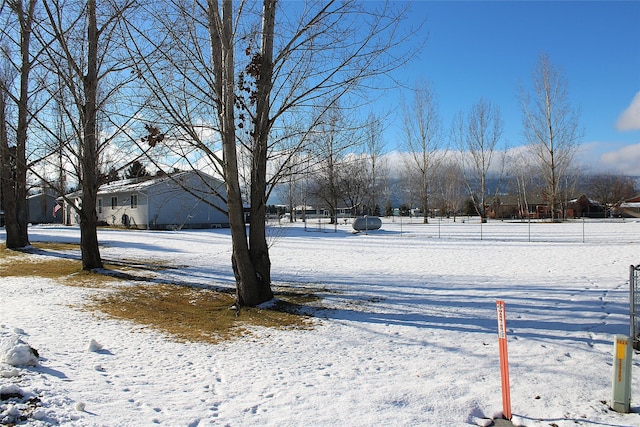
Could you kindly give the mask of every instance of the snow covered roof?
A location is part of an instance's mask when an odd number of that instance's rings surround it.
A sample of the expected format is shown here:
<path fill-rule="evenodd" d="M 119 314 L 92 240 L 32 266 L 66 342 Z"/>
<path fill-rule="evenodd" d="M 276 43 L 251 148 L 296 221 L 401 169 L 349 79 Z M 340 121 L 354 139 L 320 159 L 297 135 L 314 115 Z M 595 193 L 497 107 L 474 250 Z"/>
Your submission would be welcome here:
<path fill-rule="evenodd" d="M 150 176 L 119 180 L 104 184 L 98 190 L 98 195 L 128 192 L 139 192 L 158 184 L 185 181 L 190 177 L 194 175 L 198 175 L 208 181 L 217 181 L 222 185 L 222 181 L 214 177 L 199 171 L 185 171 L 168 175 L 156 176 Z M 80 190 L 66 195 L 72 198 L 82 196 L 82 191 Z"/>
<path fill-rule="evenodd" d="M 591 205 L 602 205 L 599 201 L 591 199 L 585 195 L 582 196 L 568 201 L 570 202 L 568 203 L 578 203 L 579 200 L 583 199 L 583 198 L 587 200 L 587 202 Z"/>
<path fill-rule="evenodd" d="M 146 177 L 133 178 L 110 182 L 101 186 L 98 192 L 98 194 L 133 191 L 138 191 L 164 181 L 171 179 L 167 176 L 151 177 L 146 176 Z"/>
<path fill-rule="evenodd" d="M 640 208 L 640 202 L 626 202 L 621 204 L 620 203 L 620 208 Z"/>
<path fill-rule="evenodd" d="M 168 175 L 134 178 L 111 182 L 103 185 L 99 189 L 98 194 L 105 194 L 121 192 L 130 192 L 141 191 L 152 186 L 164 183 L 182 182 L 194 175 L 198 175 L 207 180 L 216 180 L 221 183 L 223 182 L 211 176 L 199 171 L 185 171 Z"/>
<path fill-rule="evenodd" d="M 316 209 L 312 206 L 308 205 L 298 205 L 296 206 L 295 206 L 294 210 L 299 211 L 305 210 L 307 211 Z"/>

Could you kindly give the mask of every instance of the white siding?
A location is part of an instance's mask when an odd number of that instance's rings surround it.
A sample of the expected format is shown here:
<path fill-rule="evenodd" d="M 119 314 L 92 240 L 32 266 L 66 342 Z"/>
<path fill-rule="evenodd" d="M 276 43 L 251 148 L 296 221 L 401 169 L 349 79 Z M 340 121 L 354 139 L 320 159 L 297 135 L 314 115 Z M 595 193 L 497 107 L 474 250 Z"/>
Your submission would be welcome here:
<path fill-rule="evenodd" d="M 224 183 L 210 176 L 193 172 L 184 172 L 175 175 L 171 178 L 167 177 L 149 179 L 142 181 L 124 181 L 112 183 L 101 188 L 98 196 L 103 200 L 102 212 L 98 214 L 98 220 L 111 226 L 125 226 L 137 228 L 153 228 L 160 229 L 228 227 L 227 215 L 210 205 L 224 206 L 222 201 L 210 188 L 214 187 L 224 195 Z M 137 206 L 131 207 L 132 197 L 137 200 Z"/>

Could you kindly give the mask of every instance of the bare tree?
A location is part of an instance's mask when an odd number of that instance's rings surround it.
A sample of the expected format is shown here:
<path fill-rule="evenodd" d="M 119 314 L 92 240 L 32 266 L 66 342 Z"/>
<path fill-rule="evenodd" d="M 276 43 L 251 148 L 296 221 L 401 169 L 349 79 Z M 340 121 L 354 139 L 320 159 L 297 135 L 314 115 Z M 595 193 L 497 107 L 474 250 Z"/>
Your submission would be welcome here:
<path fill-rule="evenodd" d="M 387 164 L 384 157 L 385 143 L 382 136 L 384 130 L 381 119 L 373 114 L 370 114 L 365 125 L 365 139 L 364 143 L 367 166 L 368 183 L 367 187 L 368 191 L 367 199 L 365 202 L 368 208 L 368 214 L 373 215 L 380 215 L 380 200 L 382 193 L 381 187 L 385 181 L 388 174 Z"/>
<path fill-rule="evenodd" d="M 326 106 L 362 87 L 365 82 L 399 67 L 411 54 L 408 50 L 398 56 L 391 56 L 389 51 L 413 33 L 399 31 L 404 10 L 396 11 L 386 3 L 379 6 L 364 6 L 354 1 L 307 1 L 303 7 L 278 9 L 279 2 L 272 0 L 238 2 L 236 8 L 231 0 L 189 2 L 177 0 L 168 5 L 163 3 L 143 30 L 130 26 L 133 53 L 143 78 L 157 106 L 157 121 L 166 127 L 167 143 L 190 151 L 199 151 L 227 181 L 227 211 L 231 228 L 237 305 L 255 305 L 271 298 L 271 269 L 265 232 L 265 213 L 266 201 L 274 187 L 287 175 L 290 165 L 314 138 L 317 121 L 310 120 L 307 130 L 287 127 L 295 116 L 322 117 L 313 111 L 319 99 L 328 100 Z M 239 150 L 248 154 L 248 200 L 243 200 L 242 167 L 238 154 Z M 249 234 L 245 231 L 243 203 L 249 203 Z M 205 138 L 195 129 L 208 128 L 216 137 Z M 282 141 L 294 141 L 299 144 L 283 148 Z M 276 13 L 283 17 L 276 32 Z M 291 132 L 304 134 L 298 138 L 291 138 Z M 269 167 L 276 158 L 278 167 Z"/>
<path fill-rule="evenodd" d="M 487 177 L 494 163 L 495 158 L 498 154 L 498 144 L 501 138 L 503 126 L 500 112 L 498 107 L 482 99 L 471 107 L 466 119 L 460 114 L 455 119 L 453 128 L 454 132 L 454 138 L 458 146 L 458 150 L 466 182 L 475 207 L 483 222 L 486 221 L 486 205 Z M 502 176 L 504 164 L 504 155 L 499 160 L 498 176 Z"/>
<path fill-rule="evenodd" d="M 315 181 L 311 191 L 313 195 L 328 207 L 331 224 L 336 224 L 339 204 L 343 199 L 344 193 L 344 187 L 351 184 L 344 182 L 344 175 L 349 167 L 347 157 L 348 150 L 355 145 L 354 136 L 355 129 L 347 122 L 342 110 L 337 105 L 330 108 L 320 107 L 322 118 L 318 120 L 321 124 L 316 136 L 313 152 L 317 162 L 314 168 Z"/>
<path fill-rule="evenodd" d="M 529 152 L 519 149 L 509 153 L 507 163 L 511 165 L 506 172 L 511 179 L 514 187 L 513 192 L 516 196 L 517 200 L 518 211 L 517 215 L 523 219 L 529 218 L 531 213 L 530 204 L 530 199 L 540 187 L 538 180 L 540 175 L 537 170 L 537 166 L 531 162 L 531 156 L 527 155 Z"/>
<path fill-rule="evenodd" d="M 418 178 L 419 186 L 419 191 L 424 223 L 428 223 L 430 186 L 435 172 L 445 157 L 446 153 L 436 97 L 430 85 L 425 84 L 415 89 L 413 104 L 409 107 L 403 105 L 403 113 L 405 136 L 404 145 L 409 154 L 408 167 Z"/>
<path fill-rule="evenodd" d="M 369 185 L 370 184 L 368 170 L 368 166 L 365 159 L 359 156 L 349 156 L 345 161 L 338 165 L 337 171 L 338 179 L 338 192 L 345 207 L 351 210 L 352 215 L 358 215 L 367 214 L 380 215 L 374 212 L 371 205 L 367 206 L 366 201 L 370 190 Z"/>
<path fill-rule="evenodd" d="M 634 178 L 612 173 L 598 174 L 593 176 L 588 180 L 587 189 L 589 192 L 589 196 L 593 198 L 610 210 L 618 207 L 623 202 L 636 194 L 636 186 Z"/>
<path fill-rule="evenodd" d="M 463 198 L 466 193 L 466 187 L 464 177 L 464 173 L 460 164 L 453 159 L 448 157 L 443 162 L 436 175 L 435 184 L 435 194 L 438 201 L 438 206 L 442 215 L 449 217 L 453 216 L 455 222 L 456 216 L 461 209 Z"/>
<path fill-rule="evenodd" d="M 396 185 L 398 189 L 396 193 L 400 195 L 400 204 L 401 216 L 408 215 L 412 216 L 414 208 L 422 203 L 423 183 L 420 174 L 413 168 L 409 167 L 411 164 L 409 159 L 405 157 L 403 161 L 406 167 L 399 169 L 398 180 Z M 408 156 L 410 154 L 404 153 Z"/>
<path fill-rule="evenodd" d="M 121 3 L 111 2 L 101 4 L 101 16 L 98 18 L 96 0 L 88 0 L 86 5 L 49 0 L 43 0 L 52 40 L 46 52 L 49 66 L 59 85 L 52 85 L 52 89 L 62 91 L 51 95 L 69 97 L 65 102 L 57 102 L 56 108 L 62 109 L 60 115 L 72 131 L 63 135 L 58 134 L 59 127 L 42 125 L 53 137 L 64 138 L 64 150 L 71 151 L 82 194 L 82 206 L 76 206 L 80 221 L 82 264 L 84 270 L 97 269 L 103 266 L 98 244 L 97 229 L 97 194 L 103 173 L 101 169 L 101 155 L 114 140 L 118 132 L 107 136 L 99 130 L 102 121 L 116 127 L 127 128 L 127 121 L 116 126 L 116 118 L 120 115 L 115 111 L 107 111 L 107 106 L 122 90 L 131 77 L 131 73 L 126 73 L 127 65 L 118 55 L 116 29 L 124 13 L 133 7 L 135 0 L 126 0 Z M 130 109 L 128 114 L 135 115 Z"/>
<path fill-rule="evenodd" d="M 36 56 L 32 51 L 32 38 L 37 0 L 16 0 L 3 2 L 0 9 L 7 18 L 2 33 L 2 43 L 7 43 L 3 46 L 1 61 L 8 65 L 0 78 L 0 88 L 2 100 L 3 135 L 0 139 L 0 156 L 3 173 L 2 192 L 5 213 L 6 247 L 14 249 L 29 246 L 27 200 L 27 158 L 26 154 L 28 133 L 28 128 L 31 121 L 30 105 L 33 85 L 31 78 Z M 9 142 L 9 122 L 13 123 L 12 134 L 15 139 L 15 146 Z M 16 106 L 16 115 L 10 118 L 9 102 Z M 9 70 L 16 70 L 15 74 Z"/>
<path fill-rule="evenodd" d="M 581 131 L 579 127 L 579 116 L 570 106 L 568 94 L 568 84 L 560 70 L 553 65 L 547 55 L 541 54 L 537 65 L 534 70 L 532 81 L 532 90 L 528 92 L 523 89 L 521 93 L 524 133 L 527 141 L 539 165 L 545 184 L 545 191 L 548 198 L 549 208 L 552 220 L 556 219 L 558 214 L 557 207 L 561 199 L 563 178 L 571 165 L 581 137 Z"/>
<path fill-rule="evenodd" d="M 14 178 L 13 172 L 14 170 L 15 158 L 14 154 L 15 148 L 9 145 L 9 135 L 7 123 L 8 107 L 8 95 L 3 89 L 0 93 L 0 208 L 6 212 L 15 211 Z M 6 226 L 7 234 L 10 226 Z M 8 244 L 6 248 L 11 248 Z"/>

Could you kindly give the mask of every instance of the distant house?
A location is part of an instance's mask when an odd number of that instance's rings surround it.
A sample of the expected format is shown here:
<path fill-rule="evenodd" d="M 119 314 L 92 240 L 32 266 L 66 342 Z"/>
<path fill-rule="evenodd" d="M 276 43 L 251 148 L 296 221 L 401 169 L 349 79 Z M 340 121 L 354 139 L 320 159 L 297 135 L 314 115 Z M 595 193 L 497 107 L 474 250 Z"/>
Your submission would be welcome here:
<path fill-rule="evenodd" d="M 626 217 L 636 217 L 636 218 L 640 217 L 640 195 L 635 197 L 627 200 L 620 204 L 617 210 L 617 214 Z"/>
<path fill-rule="evenodd" d="M 547 202 L 543 196 L 533 194 L 525 198 L 518 195 L 512 195 L 502 194 L 498 196 L 488 198 L 489 203 L 485 205 L 485 211 L 488 218 L 497 219 L 538 219 L 550 217 Z"/>
<path fill-rule="evenodd" d="M 525 208 L 517 196 L 505 195 L 501 195 L 491 198 L 486 199 L 491 202 L 485 205 L 485 212 L 488 218 L 497 219 L 501 219 L 520 218 L 526 215 Z"/>
<path fill-rule="evenodd" d="M 538 196 L 534 195 L 529 197 L 526 204 L 518 197 L 511 195 L 505 195 L 493 198 L 491 204 L 486 206 L 486 211 L 489 218 L 520 218 L 543 219 L 552 217 L 547 195 L 544 192 Z M 585 194 L 566 203 L 557 203 L 556 210 L 556 217 L 577 218 L 583 217 L 594 218 L 604 218 L 608 210 L 602 204 L 589 198 Z"/>
<path fill-rule="evenodd" d="M 137 178 L 112 182 L 99 187 L 97 202 L 98 221 L 105 225 L 147 229 L 217 228 L 228 227 L 229 223 L 225 205 L 226 193 L 224 183 L 220 180 L 198 171 L 186 171 L 162 176 Z M 78 224 L 79 220 L 76 210 L 65 202 L 63 208 L 64 223 L 70 225 Z M 77 206 L 80 206 L 82 193 L 77 192 L 66 196 Z"/>
<path fill-rule="evenodd" d="M 56 216 L 54 209 L 57 205 L 56 198 L 51 190 L 48 190 L 43 193 L 27 196 L 27 202 L 28 222 L 32 224 L 40 224 L 61 223 L 62 221 L 60 215 Z M 4 211 L 0 209 L 0 228 L 5 225 Z"/>
<path fill-rule="evenodd" d="M 567 217 L 580 218 L 586 217 L 587 218 L 606 218 L 607 208 L 600 203 L 589 198 L 583 194 L 579 198 L 568 201 L 567 212 Z"/>
<path fill-rule="evenodd" d="M 61 223 L 62 221 L 61 215 L 57 215 L 54 210 L 57 205 L 56 198 L 52 191 L 44 191 L 46 192 L 28 196 L 27 200 L 28 212 L 28 222 L 34 224 L 38 224 Z"/>

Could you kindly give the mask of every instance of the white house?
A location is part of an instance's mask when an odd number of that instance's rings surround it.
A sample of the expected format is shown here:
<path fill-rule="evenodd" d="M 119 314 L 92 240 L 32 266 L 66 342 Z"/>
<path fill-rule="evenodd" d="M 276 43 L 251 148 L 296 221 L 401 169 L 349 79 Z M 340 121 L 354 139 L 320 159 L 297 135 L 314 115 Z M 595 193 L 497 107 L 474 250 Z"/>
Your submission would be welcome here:
<path fill-rule="evenodd" d="M 225 205 L 226 194 L 224 182 L 199 171 L 187 171 L 162 176 L 146 177 L 117 181 L 103 185 L 99 188 L 97 200 L 97 213 L 99 222 L 107 225 L 146 229 L 216 228 L 221 227 L 228 227 L 229 223 Z M 79 224 L 79 217 L 75 209 L 65 202 L 63 208 L 63 217 L 67 225 Z M 81 202 L 81 191 L 66 196 L 78 207 Z"/>

